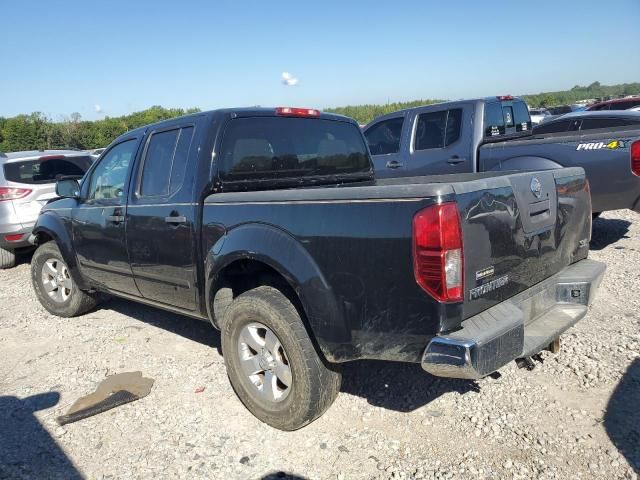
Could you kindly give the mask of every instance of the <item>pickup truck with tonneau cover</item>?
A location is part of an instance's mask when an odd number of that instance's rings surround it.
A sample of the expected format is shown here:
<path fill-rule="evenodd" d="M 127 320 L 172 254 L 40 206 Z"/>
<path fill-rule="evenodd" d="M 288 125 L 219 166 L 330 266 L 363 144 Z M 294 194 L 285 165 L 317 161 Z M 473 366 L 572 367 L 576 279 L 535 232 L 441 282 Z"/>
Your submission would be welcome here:
<path fill-rule="evenodd" d="M 592 217 L 588 187 L 582 168 L 571 168 L 537 172 L 497 172 L 376 180 L 365 140 L 355 120 L 310 109 L 221 109 L 165 121 L 126 133 L 111 144 L 82 179 L 60 179 L 57 186 L 58 199 L 45 206 L 34 229 L 33 241 L 38 247 L 32 261 L 32 283 L 39 300 L 49 312 L 66 318 L 92 309 L 106 293 L 207 321 L 221 330 L 222 349 L 230 381 L 242 402 L 257 418 L 279 429 L 294 430 L 314 420 L 330 406 L 341 388 L 340 363 L 362 359 L 416 362 L 433 375 L 474 379 L 488 375 L 514 359 L 526 358 L 556 343 L 560 335 L 586 314 L 606 267 L 587 258 Z"/>
<path fill-rule="evenodd" d="M 610 118 L 605 114 L 598 118 L 592 118 L 597 112 L 576 112 L 532 128 L 529 112 L 524 101 L 512 96 L 501 96 L 441 103 L 401 110 L 376 118 L 364 128 L 378 178 L 392 178 L 425 175 L 514 170 L 527 171 L 553 169 L 565 167 L 583 167 L 590 183 L 593 213 L 626 208 L 640 212 L 640 125 L 630 112 L 626 117 Z M 565 125 L 564 132 L 556 128 Z"/>

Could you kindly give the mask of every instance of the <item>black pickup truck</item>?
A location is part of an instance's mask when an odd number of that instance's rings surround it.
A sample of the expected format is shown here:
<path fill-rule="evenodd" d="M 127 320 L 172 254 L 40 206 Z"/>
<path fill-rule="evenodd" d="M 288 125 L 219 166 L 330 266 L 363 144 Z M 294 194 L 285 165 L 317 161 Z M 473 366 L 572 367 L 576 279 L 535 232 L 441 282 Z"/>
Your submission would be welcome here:
<path fill-rule="evenodd" d="M 74 179 L 59 179 L 56 191 L 61 198 L 44 206 L 34 229 L 33 286 L 42 305 L 53 314 L 68 318 L 88 311 L 107 293 L 207 321 L 221 330 L 222 347 L 230 381 L 241 400 L 256 417 L 279 429 L 292 430 L 311 422 L 328 408 L 341 388 L 340 363 L 362 358 L 421 363 L 426 372 L 442 376 L 480 379 L 515 359 L 530 356 L 548 347 L 585 314 L 604 273 L 604 265 L 587 259 L 591 226 L 589 191 L 582 168 L 541 172 L 473 174 L 376 181 L 364 137 L 354 120 L 309 109 L 219 109 L 175 119 L 127 132 L 108 147 L 80 183 Z"/>
<path fill-rule="evenodd" d="M 529 112 L 524 101 L 513 96 L 500 96 L 443 103 L 401 110 L 374 119 L 364 130 L 373 158 L 377 177 L 382 178 L 472 172 L 519 170 L 541 170 L 568 167 L 584 167 L 591 188 L 593 213 L 626 208 L 640 212 L 640 114 L 633 113 L 615 118 L 605 112 L 598 118 L 599 112 L 576 112 L 532 128 Z"/>

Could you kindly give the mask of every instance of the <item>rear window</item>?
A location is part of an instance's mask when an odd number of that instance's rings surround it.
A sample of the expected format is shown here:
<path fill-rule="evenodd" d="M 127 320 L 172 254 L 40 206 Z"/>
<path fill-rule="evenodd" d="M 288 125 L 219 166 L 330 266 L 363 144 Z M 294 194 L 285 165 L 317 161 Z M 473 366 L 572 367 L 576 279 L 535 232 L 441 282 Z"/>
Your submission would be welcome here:
<path fill-rule="evenodd" d="M 272 179 L 365 173 L 370 173 L 371 166 L 364 140 L 357 126 L 347 122 L 318 119 L 275 117 L 253 117 L 232 119 L 226 128 L 221 149 L 221 177 L 227 180 Z"/>
<path fill-rule="evenodd" d="M 90 166 L 92 162 L 91 156 L 80 156 L 68 157 L 56 156 L 53 157 L 7 163 L 4 167 L 4 171 L 6 180 L 17 183 L 32 184 L 37 184 L 54 183 L 59 176 L 83 176 Z"/>
<path fill-rule="evenodd" d="M 522 101 L 515 100 L 506 102 L 487 102 L 485 105 L 485 137 L 492 137 L 519 132 L 525 132 L 530 131 L 532 126 L 529 111 L 527 105 Z"/>
<path fill-rule="evenodd" d="M 513 112 L 516 129 L 517 132 L 527 131 L 531 130 L 531 121 L 528 109 L 525 103 L 520 101 L 513 101 Z"/>
<path fill-rule="evenodd" d="M 609 110 L 624 110 L 632 108 L 636 106 L 640 105 L 640 99 L 632 99 L 634 100 L 630 100 L 621 102 L 612 102 L 609 107 Z"/>
<path fill-rule="evenodd" d="M 496 102 L 485 103 L 485 136 L 491 137 L 501 135 L 505 133 L 505 123 L 501 103 Z"/>

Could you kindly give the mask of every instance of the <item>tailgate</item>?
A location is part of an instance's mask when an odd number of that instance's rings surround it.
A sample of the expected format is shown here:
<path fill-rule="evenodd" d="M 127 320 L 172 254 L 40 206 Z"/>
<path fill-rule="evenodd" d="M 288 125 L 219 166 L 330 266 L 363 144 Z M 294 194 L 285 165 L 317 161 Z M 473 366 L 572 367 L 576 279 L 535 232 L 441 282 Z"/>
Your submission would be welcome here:
<path fill-rule="evenodd" d="M 464 294 L 463 317 L 468 318 L 513 296 L 557 273 L 570 264 L 587 257 L 591 228 L 591 209 L 589 188 L 582 168 L 567 168 L 536 172 L 516 172 L 500 176 L 453 184 L 460 211 L 464 250 Z"/>

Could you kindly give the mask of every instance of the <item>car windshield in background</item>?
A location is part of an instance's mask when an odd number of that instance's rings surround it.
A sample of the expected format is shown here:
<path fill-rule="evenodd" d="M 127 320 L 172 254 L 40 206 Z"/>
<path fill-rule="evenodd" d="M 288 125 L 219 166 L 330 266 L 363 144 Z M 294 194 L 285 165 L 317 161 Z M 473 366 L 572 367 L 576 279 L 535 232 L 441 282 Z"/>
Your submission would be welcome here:
<path fill-rule="evenodd" d="M 37 159 L 6 163 L 4 166 L 5 179 L 11 182 L 29 184 L 34 184 L 53 183 L 61 176 L 83 176 L 93 162 L 90 156 L 76 156 L 72 157 L 55 156 Z"/>
<path fill-rule="evenodd" d="M 362 135 L 358 127 L 352 123 L 320 119 L 277 117 L 234 118 L 229 124 L 226 129 L 221 150 L 221 177 L 226 180 L 273 179 L 313 176 L 356 174 L 369 174 L 371 170 L 370 162 Z"/>

